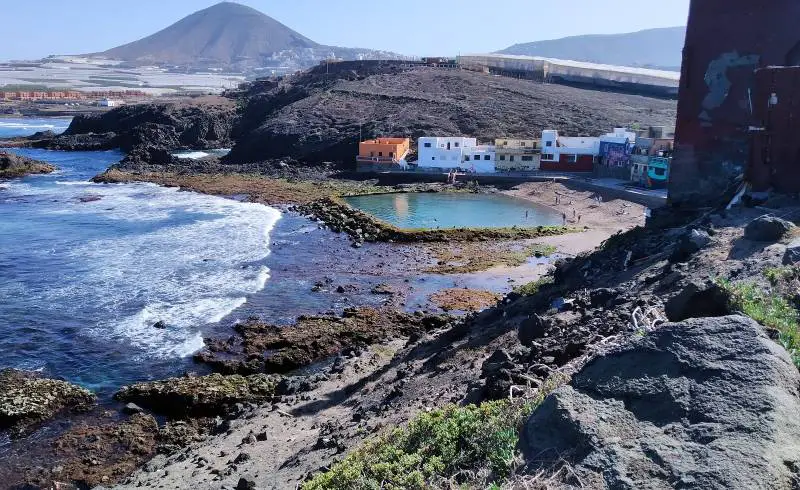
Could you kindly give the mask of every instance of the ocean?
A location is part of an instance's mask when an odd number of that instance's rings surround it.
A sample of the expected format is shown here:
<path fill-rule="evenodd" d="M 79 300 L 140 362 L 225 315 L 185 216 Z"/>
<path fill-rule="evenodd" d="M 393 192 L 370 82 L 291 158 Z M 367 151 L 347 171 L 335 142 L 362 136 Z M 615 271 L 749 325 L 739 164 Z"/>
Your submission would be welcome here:
<path fill-rule="evenodd" d="M 0 138 L 22 137 L 31 135 L 37 132 L 44 131 L 52 131 L 56 133 L 60 133 L 66 130 L 73 118 L 34 118 L 12 117 L 0 117 Z"/>
<path fill-rule="evenodd" d="M 52 163 L 61 169 L 56 173 L 0 182 L 0 354 L 0 366 L 43 371 L 103 393 L 132 381 L 176 375 L 188 366 L 187 357 L 202 347 L 202 333 L 241 306 L 269 281 L 270 234 L 282 214 L 271 207 L 147 184 L 95 185 L 87 181 L 123 157 L 119 152 L 61 152 L 25 149 L 14 152 Z M 154 327 L 161 321 L 167 328 Z"/>

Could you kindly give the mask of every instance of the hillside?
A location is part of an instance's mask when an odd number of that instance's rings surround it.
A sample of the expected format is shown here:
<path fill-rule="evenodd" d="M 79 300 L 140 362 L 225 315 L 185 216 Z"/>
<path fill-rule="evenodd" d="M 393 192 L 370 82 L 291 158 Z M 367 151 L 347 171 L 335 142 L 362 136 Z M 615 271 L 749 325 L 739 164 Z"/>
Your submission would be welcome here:
<path fill-rule="evenodd" d="M 615 65 L 655 68 L 676 71 L 680 70 L 686 27 L 676 27 L 651 29 L 630 33 L 607 35 L 583 35 L 514 45 L 498 52 L 504 54 L 538 56 Z"/>
<path fill-rule="evenodd" d="M 229 160 L 234 163 L 246 163 L 268 159 L 292 157 L 305 162 L 351 162 L 357 151 L 358 138 L 393 135 L 416 138 L 425 135 L 472 135 L 484 141 L 500 136 L 533 137 L 543 129 L 556 128 L 566 135 L 596 135 L 622 125 L 670 125 L 674 122 L 676 106 L 674 101 L 543 84 L 464 71 L 423 68 L 405 69 L 386 67 L 379 71 L 364 71 L 353 63 L 338 63 L 337 73 L 326 74 L 324 69 L 313 71 L 299 78 L 269 87 L 254 86 L 245 97 L 248 101 L 243 118 L 244 124 Z"/>
<path fill-rule="evenodd" d="M 380 58 L 387 57 L 387 53 L 349 48 L 340 48 L 321 45 L 298 33 L 283 24 L 255 9 L 232 2 L 223 2 L 192 14 L 156 33 L 144 38 L 94 55 L 139 64 L 158 64 L 197 67 L 221 67 L 241 70 L 270 66 L 284 66 L 288 68 L 305 68 L 332 56 L 348 59 L 364 56 Z"/>

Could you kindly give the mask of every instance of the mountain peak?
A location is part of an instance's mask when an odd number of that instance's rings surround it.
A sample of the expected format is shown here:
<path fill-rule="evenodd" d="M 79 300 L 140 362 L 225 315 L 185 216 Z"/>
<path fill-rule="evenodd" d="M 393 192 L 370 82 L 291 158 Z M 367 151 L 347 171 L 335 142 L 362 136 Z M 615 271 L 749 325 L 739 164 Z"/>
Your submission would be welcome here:
<path fill-rule="evenodd" d="M 234 2 L 224 1 L 185 17 L 174 24 L 146 38 L 100 53 L 104 57 L 132 62 L 137 62 L 180 65 L 211 65 L 230 66 L 243 63 L 257 65 L 280 51 L 308 48 L 317 48 L 318 44 L 256 9 Z"/>

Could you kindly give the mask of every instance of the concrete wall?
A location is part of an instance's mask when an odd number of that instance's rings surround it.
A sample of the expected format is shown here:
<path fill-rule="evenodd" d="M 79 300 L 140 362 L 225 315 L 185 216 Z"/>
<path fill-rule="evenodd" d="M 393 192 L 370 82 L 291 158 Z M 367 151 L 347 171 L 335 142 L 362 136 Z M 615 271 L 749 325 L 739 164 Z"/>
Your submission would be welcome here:
<path fill-rule="evenodd" d="M 674 156 L 671 169 L 670 202 L 675 206 L 691 208 L 719 204 L 723 197 L 734 192 L 733 180 L 744 173 L 751 149 L 749 126 L 755 122 L 751 111 L 752 94 L 756 91 L 754 69 L 773 65 L 800 64 L 800 29 L 796 26 L 800 15 L 800 0 L 771 0 L 767 2 L 754 2 L 750 0 L 693 0 L 691 4 L 681 79 Z"/>

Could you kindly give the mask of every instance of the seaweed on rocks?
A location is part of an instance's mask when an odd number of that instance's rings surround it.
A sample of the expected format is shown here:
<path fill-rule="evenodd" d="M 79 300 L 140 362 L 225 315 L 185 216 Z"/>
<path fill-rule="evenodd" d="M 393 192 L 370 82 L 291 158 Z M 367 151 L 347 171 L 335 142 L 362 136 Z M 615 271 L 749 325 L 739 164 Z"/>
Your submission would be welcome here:
<path fill-rule="evenodd" d="M 20 437 L 26 435 L 38 425 L 64 411 L 85 411 L 91 408 L 95 402 L 95 396 L 87 390 L 64 381 L 40 377 L 38 374 L 9 369 L 5 369 L 0 372 L 0 430 L 9 430 L 12 437 Z"/>
<path fill-rule="evenodd" d="M 347 348 L 366 346 L 399 337 L 419 336 L 426 332 L 447 327 L 453 319 L 445 315 L 410 314 L 388 309 L 363 307 L 345 310 L 343 316 L 301 316 L 295 325 L 289 326 L 270 325 L 254 319 L 235 325 L 237 335 L 226 339 L 206 339 L 206 348 L 194 356 L 196 362 L 207 364 L 215 370 L 226 374 L 287 373 L 335 355 Z"/>

